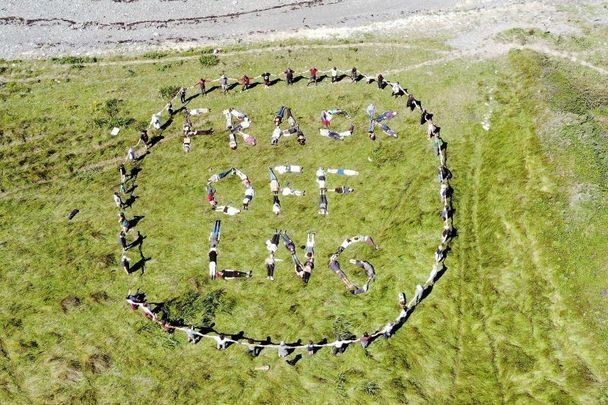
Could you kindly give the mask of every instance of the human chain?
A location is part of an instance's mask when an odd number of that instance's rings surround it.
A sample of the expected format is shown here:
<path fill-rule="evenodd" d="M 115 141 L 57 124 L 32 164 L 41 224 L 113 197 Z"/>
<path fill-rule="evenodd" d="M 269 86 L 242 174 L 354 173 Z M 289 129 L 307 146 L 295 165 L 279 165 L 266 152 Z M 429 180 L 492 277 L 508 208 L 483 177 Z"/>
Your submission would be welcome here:
<path fill-rule="evenodd" d="M 444 263 L 450 251 L 452 242 L 457 233 L 454 227 L 452 200 L 454 190 L 450 183 L 452 176 L 447 164 L 447 144 L 440 135 L 440 127 L 435 124 L 433 114 L 422 108 L 422 103 L 397 82 L 386 81 L 381 74 L 372 76 L 359 73 L 355 67 L 349 72 L 353 84 L 364 76 L 368 85 L 375 80 L 382 91 L 387 85 L 391 88 L 393 97 L 407 96 L 406 109 L 421 111 L 420 125 L 427 124 L 427 134 L 439 162 L 438 175 L 440 197 L 443 207 L 440 216 L 443 222 L 441 241 L 435 253 L 434 264 L 425 283 L 416 285 L 413 298 L 408 302 L 405 293 L 399 293 L 398 300 L 401 310 L 395 321 L 390 321 L 370 334 L 366 332 L 359 337 L 354 336 L 347 338 L 339 337 L 333 342 L 310 342 L 306 345 L 297 344 L 276 343 L 216 332 L 204 333 L 191 326 L 172 324 L 163 311 L 163 304 L 150 304 L 142 292 L 128 293 L 127 302 L 133 310 L 141 310 L 147 318 L 160 324 L 165 331 L 183 331 L 192 344 L 203 338 L 215 340 L 217 349 L 226 349 L 230 343 L 246 346 L 250 355 L 257 356 L 262 349 L 271 348 L 277 350 L 279 357 L 285 357 L 295 350 L 306 349 L 309 354 L 314 354 L 318 348 L 331 347 L 334 354 L 343 353 L 350 344 L 359 343 L 365 348 L 378 337 L 390 338 L 407 320 L 416 308 L 431 292 L 435 284 L 447 270 Z M 146 154 L 138 157 L 134 147 L 129 148 L 126 161 L 133 166 L 128 176 L 124 164 L 119 166 L 120 180 L 119 192 L 114 192 L 114 200 L 120 211 L 119 222 L 122 228 L 119 239 L 123 250 L 123 259 L 126 251 L 135 246 L 139 246 L 143 264 L 146 260 L 141 250 L 144 236 L 139 233 L 136 239 L 129 244 L 126 239 L 127 233 L 134 228 L 142 217 L 127 218 L 123 211 L 131 206 L 137 197 L 133 195 L 134 182 L 140 170 L 139 163 L 156 143 L 143 131 L 139 138 L 146 148 Z M 366 271 L 369 279 L 364 287 L 359 288 L 351 283 L 341 270 L 337 260 L 339 254 L 351 244 L 357 241 L 364 241 L 376 247 L 375 243 L 367 236 L 362 235 L 345 240 L 328 264 L 342 280 L 352 293 L 364 293 L 375 276 L 375 271 L 370 262 L 355 260 L 353 264 Z M 219 242 L 219 221 L 216 221 L 210 237 L 210 275 L 213 266 L 213 277 L 222 272 L 222 278 L 250 277 L 251 273 L 228 270 L 217 272 L 212 263 L 213 250 Z M 387 135 L 393 136 L 384 121 L 393 118 L 398 112 L 386 112 L 376 116 L 375 109 L 369 106 L 367 111 L 370 118 L 369 134 L 371 140 L 375 126 L 380 126 Z M 271 86 L 270 73 L 251 78 L 245 76 L 241 79 L 230 79 L 223 74 L 212 82 L 219 81 L 224 92 L 228 92 L 228 81 L 237 81 L 243 85 L 242 90 L 248 90 L 252 79 L 262 78 L 266 87 Z M 160 114 L 167 109 L 172 116 L 172 103 L 177 96 L 185 105 L 187 88 L 182 87 L 176 96 L 158 113 L 154 115 L 151 124 L 162 133 L 163 129 L 160 123 Z M 322 168 L 316 173 L 320 191 L 320 212 L 327 212 L 325 172 Z M 343 72 L 335 68 L 321 72 L 315 66 L 307 71 L 310 75 L 308 84 L 318 85 L 318 73 L 330 73 L 333 82 L 338 81 L 338 73 Z M 288 250 L 293 243 L 284 231 L 276 233 L 272 240 L 266 242 L 267 246 L 278 244 L 279 238 L 283 239 Z M 307 245 L 307 262 L 314 263 L 314 235 L 309 234 Z M 271 252 L 272 262 L 266 261 L 269 279 L 273 278 L 275 252 Z M 296 273 L 306 281 L 307 274 L 305 265 L 299 268 L 293 257 Z M 288 86 L 293 84 L 295 71 L 289 68 L 284 72 Z M 203 96 L 207 94 L 205 86 L 206 81 L 202 79 L 197 82 Z M 358 174 L 344 169 L 336 169 L 335 174 L 349 175 Z M 274 169 L 281 174 L 300 171 L 275 167 Z M 126 260 L 122 265 L 129 274 L 135 271 Z M 347 194 L 353 190 L 343 186 L 335 189 Z M 289 119 L 290 113 L 284 110 L 285 116 Z M 234 169 L 230 169 L 230 174 L 237 174 Z M 128 199 L 123 201 L 123 195 L 129 195 Z M 231 116 L 240 116 L 229 111 Z M 244 182 L 246 189 L 250 183 Z M 252 193 L 247 203 L 251 201 Z"/>

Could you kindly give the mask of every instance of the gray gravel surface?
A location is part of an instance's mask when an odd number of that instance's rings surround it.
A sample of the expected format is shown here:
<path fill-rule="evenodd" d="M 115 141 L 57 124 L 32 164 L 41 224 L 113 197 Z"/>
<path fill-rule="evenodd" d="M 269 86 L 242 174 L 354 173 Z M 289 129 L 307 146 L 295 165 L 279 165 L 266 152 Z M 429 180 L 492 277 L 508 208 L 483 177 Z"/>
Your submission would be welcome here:
<path fill-rule="evenodd" d="M 278 40 L 292 36 L 309 38 L 347 35 L 367 26 L 373 31 L 404 29 L 410 24 L 424 31 L 426 22 L 440 24 L 434 27 L 458 28 L 465 16 L 473 30 L 485 26 L 475 19 L 475 15 L 484 16 L 485 25 L 497 23 L 509 27 L 527 14 L 529 20 L 536 18 L 529 5 L 534 4 L 542 19 L 544 10 L 555 12 L 554 4 L 567 2 L 554 1 L 470 0 L 456 2 L 444 0 L 312 0 L 305 1 L 253 0 L 94 0 L 1 0 L 0 8 L 0 58 L 44 57 L 71 54 L 91 55 L 118 52 L 141 52 L 153 49 L 210 45 L 217 46 L 243 41 Z M 511 24 L 505 21 L 506 15 L 510 15 Z"/>

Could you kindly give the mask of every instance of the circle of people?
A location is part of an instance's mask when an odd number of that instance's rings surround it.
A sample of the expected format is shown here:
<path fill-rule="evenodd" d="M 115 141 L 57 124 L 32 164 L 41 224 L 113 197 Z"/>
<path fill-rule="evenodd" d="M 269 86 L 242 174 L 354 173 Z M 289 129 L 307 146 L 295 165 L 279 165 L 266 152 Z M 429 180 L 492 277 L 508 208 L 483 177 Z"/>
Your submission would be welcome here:
<path fill-rule="evenodd" d="M 224 350 L 233 344 L 244 345 L 250 355 L 257 356 L 264 350 L 277 350 L 279 358 L 288 357 L 291 353 L 302 350 L 312 355 L 322 348 L 329 347 L 335 355 L 342 353 L 351 345 L 358 343 L 365 349 L 379 337 L 389 338 L 402 327 L 421 301 L 429 295 L 435 284 L 447 270 L 444 263 L 450 251 L 451 242 L 458 235 L 453 223 L 452 195 L 454 191 L 450 183 L 452 174 L 447 165 L 447 143 L 442 139 L 439 126 L 435 125 L 432 114 L 422 107 L 422 103 L 397 82 L 386 81 L 382 74 L 374 75 L 361 74 L 354 66 L 350 71 L 339 70 L 335 67 L 325 72 L 313 67 L 308 70 L 309 78 L 307 85 L 317 85 L 321 79 L 318 73 L 329 73 L 333 84 L 338 82 L 348 75 L 354 84 L 364 78 L 368 85 L 375 81 L 379 90 L 389 87 L 394 98 L 407 96 L 406 108 L 420 111 L 420 125 L 427 124 L 427 134 L 439 163 L 438 171 L 439 193 L 443 205 L 440 215 L 443 222 L 441 241 L 435 253 L 434 262 L 426 283 L 416 285 L 413 297 L 408 303 L 405 292 L 398 293 L 398 300 L 401 310 L 395 320 L 390 320 L 373 332 L 365 332 L 358 336 L 337 336 L 334 341 L 324 340 L 302 344 L 301 339 L 293 343 L 256 340 L 241 333 L 234 335 L 219 332 L 209 328 L 173 324 L 167 320 L 162 303 L 149 303 L 144 292 L 127 293 L 126 301 L 135 312 L 141 310 L 145 317 L 159 324 L 163 330 L 171 333 L 178 331 L 185 333 L 189 343 L 196 343 L 204 338 L 214 340 L 217 349 Z M 125 162 L 119 165 L 120 180 L 119 191 L 114 192 L 114 201 L 119 210 L 120 233 L 119 240 L 123 254 L 120 262 L 127 274 L 144 268 L 146 259 L 142 251 L 144 237 L 139 231 L 132 242 L 127 242 L 127 236 L 143 217 L 127 218 L 124 212 L 138 197 L 133 194 L 137 175 L 142 170 L 138 165 L 160 139 L 162 131 L 169 126 L 175 113 L 173 102 L 179 96 L 184 111 L 183 148 L 187 154 L 191 149 L 191 137 L 198 135 L 212 135 L 214 129 L 194 130 L 191 117 L 210 112 L 207 108 L 186 109 L 188 88 L 182 87 L 160 112 L 153 115 L 148 129 L 142 131 L 137 144 L 129 148 Z M 266 243 L 269 255 L 265 262 L 268 280 L 274 280 L 275 256 L 281 239 L 291 256 L 295 272 L 305 283 L 309 282 L 314 266 L 315 233 L 308 232 L 304 263 L 297 257 L 295 244 L 284 230 L 277 230 Z M 379 248 L 370 236 L 359 235 L 345 240 L 330 258 L 328 266 L 340 278 L 351 293 L 360 294 L 368 291 L 370 283 L 376 276 L 372 263 L 351 258 L 350 263 L 362 269 L 367 275 L 367 282 L 360 288 L 353 284 L 341 269 L 338 258 L 352 243 L 364 242 L 375 248 Z M 243 210 L 247 210 L 254 196 L 254 190 L 248 177 L 240 169 L 233 168 L 211 176 L 207 184 L 208 201 L 213 209 L 234 216 L 241 210 L 227 205 L 219 205 L 215 199 L 214 183 L 230 175 L 237 175 L 245 187 L 245 194 L 242 205 Z M 275 128 L 271 136 L 271 145 L 277 145 L 282 137 L 295 136 L 300 145 L 306 145 L 306 139 L 289 107 L 281 106 L 274 117 Z M 199 87 L 201 97 L 216 89 L 206 89 L 208 82 L 219 82 L 222 92 L 227 93 L 239 83 L 244 92 L 253 87 L 252 80 L 262 78 L 265 88 L 275 84 L 282 79 L 270 80 L 271 74 L 266 72 L 257 77 L 244 76 L 240 79 L 231 79 L 223 74 L 217 79 L 209 81 L 201 78 L 193 87 Z M 242 131 L 252 125 L 247 115 L 232 108 L 223 111 L 231 149 L 237 149 L 236 135 L 240 135 L 248 145 L 256 145 L 256 138 Z M 216 219 L 210 235 L 209 272 L 211 279 L 251 278 L 252 273 L 226 269 L 217 271 L 217 250 L 220 238 L 221 221 Z M 273 197 L 273 213 L 277 215 L 281 212 L 279 194 L 298 196 L 304 195 L 304 191 L 292 189 L 288 186 L 281 188 L 276 174 L 302 173 L 302 166 L 283 165 L 269 168 L 270 186 Z M 345 132 L 330 131 L 331 120 L 337 116 L 351 117 L 346 111 L 335 108 L 322 111 L 320 135 L 335 140 L 342 140 L 352 135 L 354 130 L 353 124 Z M 398 112 L 390 111 L 377 114 L 374 105 L 369 105 L 366 111 L 369 118 L 368 137 L 375 141 L 375 126 L 391 137 L 398 136 L 385 122 L 395 117 Z M 320 167 L 316 173 L 320 194 L 319 214 L 327 216 L 326 171 Z M 125 252 L 139 246 L 141 260 L 132 266 Z M 284 73 L 288 87 L 299 80 L 298 73 L 289 68 Z M 327 169 L 328 174 L 357 175 L 356 170 L 340 169 Z M 332 190 L 339 194 L 347 194 L 355 191 L 347 186 L 341 186 Z M 161 115 L 166 110 L 170 119 L 161 125 Z M 136 147 L 143 142 L 144 153 L 137 156 Z M 300 354 L 287 361 L 293 365 L 301 358 Z M 148 131 L 152 128 L 159 133 L 150 139 Z M 285 119 L 289 128 L 280 129 Z M 131 164 L 130 174 L 126 169 L 125 164 Z"/>

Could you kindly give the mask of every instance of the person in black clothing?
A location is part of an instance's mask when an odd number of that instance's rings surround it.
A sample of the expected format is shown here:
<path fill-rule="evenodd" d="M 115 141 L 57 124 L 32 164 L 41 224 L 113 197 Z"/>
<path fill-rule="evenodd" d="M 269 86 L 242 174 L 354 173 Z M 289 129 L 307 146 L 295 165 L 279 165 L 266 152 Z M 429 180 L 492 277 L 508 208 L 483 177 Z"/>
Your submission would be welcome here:
<path fill-rule="evenodd" d="M 186 102 L 186 88 L 182 87 L 181 87 L 179 91 L 180 100 L 182 104 L 185 104 Z"/>
<path fill-rule="evenodd" d="M 284 72 L 286 76 L 287 85 L 291 85 L 293 84 L 293 80 L 294 72 L 291 68 L 286 68 L 288 69 Z"/>
<path fill-rule="evenodd" d="M 380 73 L 379 73 L 376 80 L 377 80 L 377 84 L 379 89 L 383 89 L 384 87 L 384 78 L 382 74 Z"/>
<path fill-rule="evenodd" d="M 264 83 L 265 87 L 269 87 L 270 85 L 270 79 L 271 73 L 267 72 L 265 72 L 261 75 Z"/>
<path fill-rule="evenodd" d="M 127 175 L 126 169 L 124 165 L 124 164 L 121 163 L 118 168 L 121 178 L 121 183 L 125 183 L 127 179 L 126 177 Z"/>
<path fill-rule="evenodd" d="M 146 129 L 145 129 L 141 131 L 140 136 L 140 141 L 144 144 L 146 152 L 148 151 L 148 149 L 151 145 L 149 136 Z"/>
<path fill-rule="evenodd" d="M 352 82 L 356 82 L 358 80 L 359 76 L 359 74 L 356 67 L 353 67 L 351 70 L 351 80 Z"/>
<path fill-rule="evenodd" d="M 291 255 L 295 255 L 296 253 L 296 249 L 295 244 L 290 238 L 284 230 L 281 234 L 281 239 L 282 237 L 285 247 L 287 248 Z"/>
<path fill-rule="evenodd" d="M 126 238 L 126 234 L 121 230 L 119 234 L 119 242 L 121 246 L 123 251 L 126 251 L 128 248 L 128 246 Z"/>
<path fill-rule="evenodd" d="M 200 78 L 200 80 L 195 84 L 198 84 L 200 88 L 201 95 L 204 96 L 206 93 L 206 80 L 202 78 Z"/>

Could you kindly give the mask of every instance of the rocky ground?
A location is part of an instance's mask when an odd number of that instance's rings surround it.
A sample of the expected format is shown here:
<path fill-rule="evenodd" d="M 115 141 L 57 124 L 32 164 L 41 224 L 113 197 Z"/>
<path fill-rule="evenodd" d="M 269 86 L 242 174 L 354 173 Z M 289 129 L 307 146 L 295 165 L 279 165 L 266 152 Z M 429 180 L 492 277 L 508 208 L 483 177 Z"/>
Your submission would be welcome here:
<path fill-rule="evenodd" d="M 571 8 L 585 6 L 569 6 L 567 1 L 466 0 L 454 5 L 448 0 L 433 0 L 422 2 L 405 0 L 384 1 L 380 0 L 329 0 L 287 1 L 269 0 L 262 2 L 250 0 L 208 1 L 179 0 L 64 0 L 29 2 L 22 0 L 7 0 L 0 4 L 0 58 L 37 58 L 69 54 L 90 55 L 131 52 L 141 52 L 161 48 L 176 48 L 208 45 L 219 46 L 244 41 L 282 40 L 286 38 L 323 39 L 370 33 L 404 37 L 424 35 L 435 32 L 439 37 L 451 37 L 450 45 L 465 49 L 477 48 L 495 33 L 514 26 L 536 26 L 558 33 L 577 29 L 569 19 Z M 602 1 L 589 1 L 585 4 L 602 4 Z"/>

